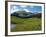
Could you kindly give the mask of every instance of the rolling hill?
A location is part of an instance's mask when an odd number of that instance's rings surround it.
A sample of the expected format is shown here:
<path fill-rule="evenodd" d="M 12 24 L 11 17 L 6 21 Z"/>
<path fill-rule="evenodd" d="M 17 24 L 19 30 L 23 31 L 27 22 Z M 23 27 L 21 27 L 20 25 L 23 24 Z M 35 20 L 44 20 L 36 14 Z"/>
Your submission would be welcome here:
<path fill-rule="evenodd" d="M 17 11 L 11 14 L 11 16 L 14 16 L 24 18 L 28 18 L 31 17 L 29 18 L 34 17 L 39 17 L 40 18 L 41 17 L 41 13 L 35 13 L 23 11 Z"/>

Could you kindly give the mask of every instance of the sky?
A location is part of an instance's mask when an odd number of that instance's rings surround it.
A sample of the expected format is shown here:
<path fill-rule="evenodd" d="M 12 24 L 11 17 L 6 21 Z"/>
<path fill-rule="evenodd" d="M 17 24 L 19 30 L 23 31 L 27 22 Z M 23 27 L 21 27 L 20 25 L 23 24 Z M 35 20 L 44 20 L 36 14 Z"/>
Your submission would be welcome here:
<path fill-rule="evenodd" d="M 13 13 L 17 11 L 23 10 L 27 12 L 38 13 L 40 13 L 42 11 L 42 7 L 41 6 L 37 6 L 27 5 L 28 6 L 24 5 L 11 5 L 10 10 L 11 8 L 11 13 Z"/>

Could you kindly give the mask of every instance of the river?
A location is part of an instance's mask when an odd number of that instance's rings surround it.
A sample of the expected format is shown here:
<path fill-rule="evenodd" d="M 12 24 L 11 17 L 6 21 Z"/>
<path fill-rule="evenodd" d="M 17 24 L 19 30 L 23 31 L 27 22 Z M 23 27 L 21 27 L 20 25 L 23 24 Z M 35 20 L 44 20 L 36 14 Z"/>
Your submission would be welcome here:
<path fill-rule="evenodd" d="M 11 29 L 13 29 L 17 26 L 15 24 L 11 24 Z"/>

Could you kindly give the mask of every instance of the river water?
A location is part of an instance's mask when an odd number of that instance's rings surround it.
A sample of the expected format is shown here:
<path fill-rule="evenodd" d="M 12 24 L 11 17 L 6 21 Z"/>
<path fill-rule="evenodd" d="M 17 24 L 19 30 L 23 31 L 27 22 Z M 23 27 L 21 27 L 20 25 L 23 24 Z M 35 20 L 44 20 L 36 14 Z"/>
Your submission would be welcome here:
<path fill-rule="evenodd" d="M 17 26 L 15 24 L 11 24 L 11 29 L 13 29 Z"/>

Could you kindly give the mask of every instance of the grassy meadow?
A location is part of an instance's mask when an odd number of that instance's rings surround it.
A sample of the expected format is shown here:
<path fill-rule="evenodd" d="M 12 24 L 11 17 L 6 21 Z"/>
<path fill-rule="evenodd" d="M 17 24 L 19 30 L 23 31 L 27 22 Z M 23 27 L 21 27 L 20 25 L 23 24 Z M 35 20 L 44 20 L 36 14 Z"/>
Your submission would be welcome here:
<path fill-rule="evenodd" d="M 11 32 L 23 31 L 37 31 L 41 30 L 41 19 L 39 18 L 19 18 L 15 16 L 11 16 L 11 24 L 15 24 L 17 26 L 13 29 L 11 29 Z"/>

